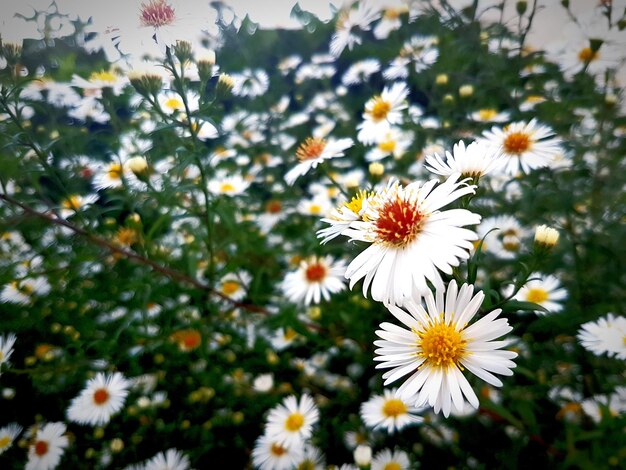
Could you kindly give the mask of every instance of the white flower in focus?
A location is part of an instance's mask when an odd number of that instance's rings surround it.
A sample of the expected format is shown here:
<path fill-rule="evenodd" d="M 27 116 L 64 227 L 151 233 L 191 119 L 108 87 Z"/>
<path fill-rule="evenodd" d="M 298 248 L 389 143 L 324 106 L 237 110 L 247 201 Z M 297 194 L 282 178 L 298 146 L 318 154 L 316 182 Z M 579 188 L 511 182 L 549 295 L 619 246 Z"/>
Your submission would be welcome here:
<path fill-rule="evenodd" d="M 492 373 L 510 376 L 515 365 L 511 360 L 517 356 L 516 352 L 500 350 L 509 342 L 494 340 L 510 332 L 512 328 L 504 318 L 497 319 L 501 309 L 494 310 L 473 324 L 468 324 L 478 311 L 485 296 L 480 290 L 475 296 L 473 286 L 465 284 L 459 290 L 454 280 L 448 286 L 444 302 L 444 290 L 437 290 L 435 298 L 430 291 L 425 297 L 426 308 L 411 301 L 405 304 L 406 311 L 394 305 L 387 305 L 388 310 L 409 329 L 390 323 L 382 323 L 376 334 L 383 339 L 373 342 L 377 347 L 375 361 L 381 362 L 376 367 L 392 369 L 383 374 L 386 385 L 410 374 L 398 390 L 398 394 L 403 400 L 415 402 L 415 406 L 433 406 L 435 414 L 441 411 L 447 418 L 453 408 L 463 413 L 465 403 L 469 402 L 474 408 L 478 408 L 480 402 L 462 371 L 467 370 L 493 386 L 500 387 L 503 383 Z"/>
<path fill-rule="evenodd" d="M 65 449 L 69 444 L 69 440 L 64 434 L 66 431 L 66 425 L 61 422 L 54 422 L 45 425 L 37 431 L 28 450 L 28 460 L 24 470 L 51 470 L 57 467 L 60 461 Z"/>
<path fill-rule="evenodd" d="M 582 324 L 578 332 L 577 337 L 584 348 L 599 356 L 605 353 L 610 357 L 615 357 L 619 359 L 626 360 L 626 318 L 622 316 L 615 316 L 609 312 L 605 317 L 600 318 L 596 321 L 590 321 Z"/>
<path fill-rule="evenodd" d="M 560 147 L 561 139 L 553 137 L 554 133 L 551 128 L 538 123 L 536 119 L 532 119 L 529 123 L 519 122 L 510 124 L 503 128 L 494 127 L 489 131 L 483 132 L 483 137 L 477 140 L 500 149 L 504 158 L 503 169 L 504 173 L 511 176 L 516 176 L 519 172 L 528 173 L 533 169 L 550 166 L 553 159 L 564 150 Z"/>
<path fill-rule="evenodd" d="M 346 278 L 350 279 L 350 288 L 363 277 L 363 292 L 365 296 L 371 285 L 371 295 L 374 300 L 401 305 L 405 300 L 429 292 L 427 280 L 439 289 L 443 288 L 443 281 L 438 271 L 451 275 L 453 267 L 458 266 L 461 260 L 467 259 L 477 237 L 474 232 L 461 227 L 480 223 L 480 216 L 464 209 L 440 210 L 444 206 L 463 196 L 474 193 L 474 187 L 458 181 L 458 174 L 438 185 L 434 179 L 426 183 L 415 182 L 404 187 L 393 181 L 388 187 L 368 199 L 367 207 L 360 220 L 351 223 L 350 228 L 341 233 L 352 239 L 371 244 L 351 262 L 346 271 Z"/>
<path fill-rule="evenodd" d="M 300 459 L 302 454 L 302 446 L 297 446 L 289 447 L 279 443 L 277 440 L 265 435 L 258 437 L 252 452 L 252 462 L 254 466 L 260 470 L 292 470 Z"/>
<path fill-rule="evenodd" d="M 285 180 L 287 184 L 292 185 L 298 177 L 304 175 L 326 160 L 344 156 L 344 151 L 353 146 L 354 142 L 349 138 L 344 138 L 336 140 L 309 137 L 300 145 L 296 151 L 296 156 L 300 162 L 285 175 Z"/>
<path fill-rule="evenodd" d="M 478 178 L 483 176 L 497 168 L 503 163 L 501 154 L 498 148 L 486 144 L 481 142 L 473 142 L 466 147 L 463 141 L 460 141 L 453 146 L 452 154 L 446 150 L 445 159 L 437 154 L 426 156 L 425 163 L 426 169 L 431 172 L 446 177 L 456 173 L 460 173 L 462 177 Z"/>
<path fill-rule="evenodd" d="M 391 390 L 385 389 L 383 395 L 377 395 L 373 396 L 366 402 L 361 405 L 360 410 L 360 414 L 363 421 L 369 428 L 385 428 L 388 433 L 392 433 L 400 430 L 410 425 L 422 422 L 423 418 L 414 414 L 419 411 L 408 403 L 400 398 L 396 389 Z"/>
<path fill-rule="evenodd" d="M 105 424 L 109 422 L 112 415 L 120 411 L 124 405 L 130 384 L 121 373 L 117 372 L 111 375 L 106 375 L 103 373 L 99 373 L 93 378 L 89 380 L 84 390 L 72 402 L 67 411 L 68 420 L 83 424 L 96 426 Z"/>
<path fill-rule="evenodd" d="M 176 449 L 168 449 L 165 453 L 161 452 L 156 455 L 146 462 L 144 470 L 188 470 L 190 466 L 189 458 Z"/>
<path fill-rule="evenodd" d="M 293 395 L 285 398 L 282 403 L 271 410 L 268 416 L 266 428 L 266 434 L 268 438 L 289 448 L 301 446 L 303 442 L 310 438 L 312 434 L 312 428 L 317 422 L 319 418 L 319 411 L 313 399 L 309 395 L 303 394 L 299 400 Z"/>
<path fill-rule="evenodd" d="M 343 277 L 346 269 L 343 261 L 339 261 L 335 262 L 331 256 L 319 257 L 313 256 L 301 262 L 297 270 L 290 272 L 286 275 L 281 287 L 285 295 L 290 301 L 307 305 L 313 303 L 317 304 L 323 299 L 329 301 L 332 294 L 339 292 L 345 289 L 345 282 Z"/>

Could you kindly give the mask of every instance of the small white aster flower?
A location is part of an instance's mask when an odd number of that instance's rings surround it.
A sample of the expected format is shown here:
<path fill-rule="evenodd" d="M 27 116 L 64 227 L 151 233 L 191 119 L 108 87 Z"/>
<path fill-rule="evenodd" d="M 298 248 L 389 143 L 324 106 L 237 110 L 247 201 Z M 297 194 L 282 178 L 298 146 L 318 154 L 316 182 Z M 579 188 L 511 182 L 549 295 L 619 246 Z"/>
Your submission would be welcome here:
<path fill-rule="evenodd" d="M 366 161 L 378 161 L 390 155 L 395 159 L 399 159 L 405 154 L 407 150 L 413 142 L 413 134 L 408 132 L 402 132 L 392 127 L 388 132 L 380 136 L 374 147 L 365 156 Z"/>
<path fill-rule="evenodd" d="M 345 289 L 344 273 L 346 268 L 343 261 L 335 261 L 331 256 L 319 257 L 313 256 L 301 261 L 297 270 L 290 272 L 286 275 L 281 287 L 286 297 L 291 301 L 308 305 L 312 303 L 318 304 L 323 299 L 329 301 L 332 294 L 339 292 Z"/>
<path fill-rule="evenodd" d="M 0 293 L 0 301 L 24 305 L 28 305 L 37 297 L 45 296 L 50 290 L 50 285 L 45 277 L 39 276 L 39 277 L 23 279 L 18 281 L 13 281 L 5 286 Z"/>
<path fill-rule="evenodd" d="M 13 352 L 13 347 L 15 342 L 17 338 L 14 333 L 9 333 L 6 335 L 0 335 L 0 366 L 8 362 Z"/>
<path fill-rule="evenodd" d="M 215 178 L 208 181 L 207 187 L 210 192 L 217 195 L 223 195 L 232 196 L 239 195 L 245 192 L 249 186 L 251 184 L 239 175 L 233 175 L 229 176 L 219 175 Z"/>
<path fill-rule="evenodd" d="M 96 194 L 87 195 L 83 196 L 74 194 L 75 195 L 70 195 L 66 198 L 62 200 L 60 206 L 61 206 L 60 213 L 61 217 L 66 218 L 72 215 L 81 210 L 87 206 L 92 204 L 98 200 L 99 196 Z"/>
<path fill-rule="evenodd" d="M 123 179 L 127 170 L 127 169 L 123 163 L 119 161 L 114 161 L 106 164 L 99 165 L 92 181 L 93 186 L 97 190 L 109 188 L 117 188 L 123 186 Z"/>
<path fill-rule="evenodd" d="M 302 454 L 302 446 L 295 446 L 291 448 L 266 435 L 258 437 L 252 452 L 252 462 L 254 466 L 260 470 L 289 470 L 294 469 Z"/>
<path fill-rule="evenodd" d="M 493 108 L 484 108 L 471 113 L 470 116 L 471 119 L 478 122 L 491 122 L 500 123 L 508 121 L 510 118 L 510 114 L 507 112 L 499 112 Z"/>
<path fill-rule="evenodd" d="M 494 340 L 510 332 L 512 328 L 504 318 L 496 319 L 502 310 L 496 309 L 471 325 L 468 324 L 478 311 L 485 295 L 480 291 L 474 295 L 474 286 L 464 284 L 459 291 L 456 282 L 452 281 L 448 286 L 444 302 L 444 290 L 437 290 L 436 296 L 429 292 L 425 297 L 426 308 L 411 301 L 405 304 L 406 311 L 396 306 L 386 305 L 390 312 L 409 329 L 390 323 L 382 323 L 376 334 L 383 339 L 373 342 L 377 347 L 375 361 L 381 362 L 376 367 L 392 369 L 383 374 L 386 385 L 410 374 L 397 391 L 402 400 L 414 401 L 416 406 L 433 406 L 435 414 L 441 411 L 447 418 L 453 408 L 462 413 L 466 401 L 477 409 L 479 405 L 478 398 L 461 370 L 467 370 L 493 386 L 499 387 L 503 384 L 493 373 L 508 376 L 513 374 L 511 370 L 515 365 L 512 361 L 518 354 L 514 352 L 501 350 L 508 342 Z"/>
<path fill-rule="evenodd" d="M 10 448 L 13 443 L 22 430 L 22 427 L 16 423 L 11 423 L 1 428 L 0 429 L 0 455 Z"/>
<path fill-rule="evenodd" d="M 318 165 L 326 160 L 344 156 L 344 151 L 353 146 L 354 142 L 349 138 L 344 138 L 335 140 L 309 137 L 300 145 L 296 152 L 299 163 L 285 175 L 285 181 L 291 186 L 297 178 L 307 173 Z"/>
<path fill-rule="evenodd" d="M 168 449 L 165 453 L 161 452 L 156 455 L 146 462 L 144 470 L 188 470 L 190 467 L 190 462 L 188 457 L 175 449 Z"/>
<path fill-rule="evenodd" d="M 298 402 L 296 397 L 292 395 L 284 399 L 283 403 L 277 406 L 269 412 L 266 428 L 266 435 L 273 441 L 290 448 L 301 446 L 303 442 L 310 438 L 312 433 L 312 428 L 317 422 L 319 418 L 319 411 L 313 399 L 309 395 L 303 394 Z"/>
<path fill-rule="evenodd" d="M 405 470 L 409 469 L 410 461 L 407 453 L 401 450 L 394 450 L 393 452 L 389 449 L 383 449 L 375 455 L 371 463 L 371 470 Z"/>
<path fill-rule="evenodd" d="M 364 120 L 356 127 L 359 131 L 357 137 L 359 141 L 365 144 L 371 144 L 379 141 L 391 130 L 391 125 L 400 124 L 403 120 L 402 111 L 408 107 L 406 101 L 409 91 L 405 83 L 398 82 L 389 87 L 385 87 L 381 95 L 375 96 L 366 102 L 365 106 L 365 110 L 362 116 Z"/>
<path fill-rule="evenodd" d="M 327 468 L 324 462 L 324 457 L 321 450 L 308 443 L 304 445 L 302 457 L 299 459 L 295 468 L 298 470 L 324 470 Z"/>
<path fill-rule="evenodd" d="M 66 425 L 61 422 L 56 422 L 52 423 L 48 423 L 36 432 L 28 451 L 28 460 L 24 470 L 51 470 L 57 467 L 66 448 L 69 444 L 69 440 L 64 434 L 66 431 Z"/>
<path fill-rule="evenodd" d="M 410 425 L 422 422 L 423 418 L 414 414 L 419 411 L 409 403 L 400 398 L 397 393 L 397 389 L 385 389 L 382 395 L 374 395 L 366 402 L 361 405 L 360 410 L 360 414 L 363 421 L 368 427 L 376 429 L 383 428 L 389 433 L 398 431 Z"/>
<path fill-rule="evenodd" d="M 534 169 L 549 166 L 554 158 L 563 152 L 560 139 L 555 137 L 552 129 L 547 126 L 539 124 L 535 118 L 528 122 L 517 122 L 510 124 L 503 128 L 494 127 L 489 131 L 483 132 L 483 137 L 478 141 L 500 148 L 504 158 L 503 170 L 506 175 L 515 176 L 520 172 L 527 173 Z"/>
<path fill-rule="evenodd" d="M 320 219 L 321 221 L 329 224 L 329 227 L 319 230 L 317 233 L 318 238 L 322 238 L 321 243 L 324 244 L 342 234 L 350 228 L 350 224 L 355 221 L 360 220 L 364 209 L 367 204 L 367 198 L 372 195 L 363 190 L 359 190 L 355 196 L 353 196 L 350 202 L 346 202 L 331 211 L 328 217 Z"/>
<path fill-rule="evenodd" d="M 626 360 L 626 317 L 620 316 L 615 316 L 610 312 L 604 317 L 600 318 L 596 321 L 590 321 L 582 324 L 578 332 L 577 337 L 584 348 L 599 356 L 606 353 L 610 357 L 615 357 L 619 359 Z"/>
<path fill-rule="evenodd" d="M 346 278 L 350 279 L 350 288 L 363 277 L 363 291 L 365 296 L 371 285 L 371 295 L 374 300 L 393 303 L 401 305 L 403 301 L 428 292 L 427 279 L 437 288 L 443 288 L 443 281 L 439 272 L 452 274 L 452 267 L 459 265 L 460 260 L 467 259 L 477 237 L 474 232 L 461 227 L 480 223 L 480 216 L 464 209 L 439 210 L 444 206 L 465 195 L 474 193 L 475 186 L 469 186 L 462 181 L 457 183 L 458 173 L 439 185 L 434 179 L 426 183 L 415 182 L 403 187 L 394 181 L 384 190 L 369 198 L 362 219 L 351 223 L 350 228 L 342 233 L 352 239 L 371 244 L 351 262 L 346 271 Z"/>
<path fill-rule="evenodd" d="M 513 259 L 517 257 L 523 245 L 522 244 L 524 238 L 529 235 L 529 231 L 521 226 L 517 219 L 512 216 L 503 215 L 484 219 L 478 228 L 478 232 L 479 238 L 483 240 L 482 251 L 490 253 L 499 258 L 506 259 Z"/>
<path fill-rule="evenodd" d="M 540 305 L 551 313 L 561 311 L 563 307 L 560 302 L 567 298 L 567 291 L 561 287 L 558 278 L 552 275 L 542 275 L 538 273 L 532 273 L 529 280 L 517 293 L 514 297 L 514 300 L 530 302 Z M 542 316 L 546 313 L 538 309 L 535 313 Z"/>
<path fill-rule="evenodd" d="M 225 275 L 220 279 L 216 289 L 231 299 L 239 301 L 246 297 L 247 288 L 252 278 L 248 272 L 244 271 L 240 271 L 236 273 L 229 273 Z"/>
<path fill-rule="evenodd" d="M 95 425 L 102 425 L 109 422 L 112 415 L 120 411 L 124 405 L 130 384 L 121 373 L 117 372 L 111 375 L 106 375 L 100 372 L 93 378 L 89 380 L 84 390 L 72 402 L 67 411 L 67 416 L 69 420 L 80 424 Z"/>
<path fill-rule="evenodd" d="M 446 150 L 445 159 L 436 154 L 426 156 L 425 162 L 425 166 L 427 170 L 433 173 L 444 176 L 449 176 L 455 173 L 460 173 L 462 177 L 478 178 L 483 176 L 502 165 L 502 157 L 499 148 L 480 142 L 473 142 L 466 147 L 464 141 L 460 141 L 453 146 L 452 154 Z"/>
<path fill-rule="evenodd" d="M 240 73 L 231 74 L 234 84 L 232 91 L 233 95 L 237 96 L 253 98 L 264 94 L 269 89 L 269 76 L 265 71 L 260 69 L 254 70 L 247 69 Z"/>

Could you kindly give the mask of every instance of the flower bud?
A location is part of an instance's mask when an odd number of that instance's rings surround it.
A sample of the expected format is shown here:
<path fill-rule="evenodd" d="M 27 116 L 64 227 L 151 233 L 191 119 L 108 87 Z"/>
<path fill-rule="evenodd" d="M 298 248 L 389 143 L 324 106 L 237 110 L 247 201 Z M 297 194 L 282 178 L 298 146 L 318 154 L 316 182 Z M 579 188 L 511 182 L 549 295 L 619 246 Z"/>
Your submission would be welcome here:
<path fill-rule="evenodd" d="M 447 74 L 439 74 L 436 76 L 435 83 L 438 85 L 444 85 L 448 84 L 449 78 Z"/>
<path fill-rule="evenodd" d="M 220 74 L 217 85 L 217 93 L 222 95 L 226 95 L 230 93 L 233 88 L 235 83 L 233 78 L 227 74 Z"/>
<path fill-rule="evenodd" d="M 384 165 L 379 162 L 371 162 L 368 168 L 369 172 L 372 176 L 378 177 L 383 175 L 384 173 Z"/>
<path fill-rule="evenodd" d="M 559 233 L 556 229 L 549 227 L 546 225 L 542 225 L 537 227 L 535 231 L 535 235 L 534 239 L 536 244 L 542 247 L 548 248 L 552 248 L 558 243 L 559 237 Z"/>
<path fill-rule="evenodd" d="M 372 450 L 370 446 L 366 445 L 360 445 L 355 448 L 354 454 L 354 458 L 355 462 L 358 466 L 365 467 L 370 465 L 372 457 Z"/>
<path fill-rule="evenodd" d="M 518 1 L 516 4 L 516 9 L 517 13 L 521 16 L 522 15 L 526 12 L 527 8 L 527 1 Z"/>
<path fill-rule="evenodd" d="M 151 96 L 159 93 L 162 87 L 162 79 L 159 75 L 135 71 L 128 72 L 128 78 L 132 86 L 142 95 L 147 95 Z"/>
<path fill-rule="evenodd" d="M 140 179 L 146 175 L 148 171 L 148 163 L 145 157 L 140 156 L 136 156 L 129 159 L 126 163 L 127 168 L 129 169 Z"/>
<path fill-rule="evenodd" d="M 462 97 L 468 97 L 474 94 L 474 88 L 472 85 L 466 84 L 467 85 L 462 85 L 459 89 L 459 95 Z"/>

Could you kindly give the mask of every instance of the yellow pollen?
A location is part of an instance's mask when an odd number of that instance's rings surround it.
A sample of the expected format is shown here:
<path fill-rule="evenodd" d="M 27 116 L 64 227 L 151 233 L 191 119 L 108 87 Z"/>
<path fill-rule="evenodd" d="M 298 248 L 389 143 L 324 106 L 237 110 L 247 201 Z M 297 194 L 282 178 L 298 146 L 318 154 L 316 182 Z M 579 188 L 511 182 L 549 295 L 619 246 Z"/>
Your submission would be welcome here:
<path fill-rule="evenodd" d="M 8 436 L 4 436 L 0 438 L 0 449 L 3 449 L 7 447 L 12 441 L 10 437 Z"/>
<path fill-rule="evenodd" d="M 579 51 L 578 56 L 578 57 L 581 62 L 585 62 L 585 63 L 593 61 L 598 59 L 599 55 L 599 51 L 593 51 L 590 47 L 586 47 Z"/>
<path fill-rule="evenodd" d="M 290 327 L 289 327 L 285 330 L 284 334 L 284 338 L 285 340 L 290 341 L 294 339 L 298 334 L 297 332 Z"/>
<path fill-rule="evenodd" d="M 309 209 L 310 213 L 316 215 L 320 214 L 322 211 L 322 209 L 320 205 L 316 204 L 312 204 Z"/>
<path fill-rule="evenodd" d="M 284 455 L 287 451 L 285 448 L 278 444 L 274 443 L 272 443 L 271 448 L 270 450 L 272 454 L 276 456 L 280 456 Z"/>
<path fill-rule="evenodd" d="M 521 132 L 512 132 L 507 135 L 503 144 L 504 149 L 506 153 L 513 154 L 521 154 L 529 149 L 531 145 L 530 137 L 528 134 Z"/>
<path fill-rule="evenodd" d="M 386 118 L 391 109 L 391 105 L 388 101 L 383 100 L 381 96 L 375 96 L 373 104 L 369 113 L 374 121 L 378 122 Z"/>
<path fill-rule="evenodd" d="M 414 331 L 418 337 L 417 341 L 418 351 L 418 355 L 425 357 L 425 364 L 434 367 L 448 368 L 457 365 L 461 359 L 465 356 L 466 352 L 467 341 L 463 339 L 462 333 L 456 330 L 454 324 L 446 324 L 442 317 L 439 320 L 433 321 L 422 331 Z"/>
<path fill-rule="evenodd" d="M 117 163 L 111 163 L 109 166 L 107 173 L 110 179 L 120 179 L 122 175 L 122 168 L 121 164 Z"/>
<path fill-rule="evenodd" d="M 232 192 L 236 191 L 236 188 L 230 183 L 222 183 L 220 187 L 220 191 L 224 193 L 228 192 Z"/>
<path fill-rule="evenodd" d="M 299 464 L 296 468 L 296 470 L 315 470 L 315 462 L 311 460 L 307 459 L 299 463 Z"/>
<path fill-rule="evenodd" d="M 285 421 L 285 427 L 288 431 L 292 432 L 296 432 L 303 426 L 304 422 L 304 416 L 300 413 L 296 412 L 289 415 Z"/>
<path fill-rule="evenodd" d="M 296 152 L 296 157 L 301 161 L 319 158 L 323 152 L 327 144 L 324 139 L 316 138 L 309 137 L 300 145 Z"/>
<path fill-rule="evenodd" d="M 385 401 L 382 410 L 383 413 L 386 418 L 396 418 L 401 415 L 406 414 L 407 410 L 405 403 L 401 400 L 396 398 L 392 398 Z"/>
<path fill-rule="evenodd" d="M 396 145 L 396 141 L 392 140 L 388 140 L 386 141 L 382 141 L 382 142 L 378 144 L 378 147 L 382 152 L 387 153 L 392 153 L 395 151 Z"/>
<path fill-rule="evenodd" d="M 368 196 L 367 192 L 363 190 L 359 190 L 356 195 L 350 201 L 343 204 L 351 211 L 356 214 L 360 212 L 362 208 L 363 202 Z"/>
<path fill-rule="evenodd" d="M 545 99 L 543 96 L 539 95 L 531 95 L 527 97 L 526 101 L 530 103 L 539 103 L 545 101 Z"/>
<path fill-rule="evenodd" d="M 549 297 L 548 293 L 545 289 L 539 288 L 532 288 L 528 290 L 527 297 L 527 301 L 539 304 L 546 301 Z"/>
<path fill-rule="evenodd" d="M 101 81 L 110 83 L 114 83 L 117 79 L 116 75 L 108 71 L 102 71 L 98 72 L 94 72 L 90 75 L 89 80 L 91 82 L 97 81 Z"/>
<path fill-rule="evenodd" d="M 388 463 L 384 466 L 383 470 L 401 470 L 401 468 L 400 464 L 394 461 Z"/>
<path fill-rule="evenodd" d="M 222 285 L 222 292 L 227 295 L 231 295 L 238 291 L 240 287 L 240 285 L 237 281 L 231 280 L 229 281 L 225 281 Z"/>
<path fill-rule="evenodd" d="M 491 108 L 487 109 L 482 109 L 478 111 L 479 119 L 483 121 L 489 121 L 493 119 L 497 116 L 497 111 L 494 109 Z"/>
<path fill-rule="evenodd" d="M 126 246 L 130 246 L 138 241 L 138 234 L 134 229 L 125 227 L 120 227 L 116 235 L 116 241 L 121 245 Z"/>

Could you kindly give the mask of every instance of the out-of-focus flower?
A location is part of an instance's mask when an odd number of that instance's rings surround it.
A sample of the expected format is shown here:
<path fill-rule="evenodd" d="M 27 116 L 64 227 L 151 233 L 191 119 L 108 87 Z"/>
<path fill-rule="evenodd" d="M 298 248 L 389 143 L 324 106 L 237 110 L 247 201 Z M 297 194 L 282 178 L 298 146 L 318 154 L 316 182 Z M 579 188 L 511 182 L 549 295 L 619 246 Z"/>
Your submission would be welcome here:
<path fill-rule="evenodd" d="M 558 278 L 552 275 L 542 275 L 538 273 L 532 273 L 530 276 L 531 280 L 524 285 L 514 297 L 515 300 L 530 302 L 540 305 L 547 310 L 552 313 L 562 310 L 563 306 L 560 302 L 567 298 L 567 291 L 561 287 Z M 538 309 L 536 312 L 539 316 L 546 313 Z"/>
<path fill-rule="evenodd" d="M 411 464 L 407 453 L 401 450 L 396 450 L 392 451 L 389 449 L 383 449 L 375 455 L 371 463 L 371 470 L 407 470 Z"/>
<path fill-rule="evenodd" d="M 298 399 L 292 395 L 284 399 L 282 403 L 269 412 L 266 428 L 266 435 L 272 440 L 290 448 L 299 446 L 312 435 L 312 428 L 317 422 L 319 418 L 319 412 L 317 406 L 313 400 L 309 395 L 304 394 Z"/>
<path fill-rule="evenodd" d="M 66 431 L 66 426 L 63 422 L 46 423 L 44 426 L 37 430 L 28 450 L 28 460 L 25 467 L 26 470 L 51 470 L 57 467 L 66 448 L 69 444 L 68 437 L 64 435 Z"/>
<path fill-rule="evenodd" d="M 95 426 L 105 424 L 109 422 L 112 415 L 120 411 L 124 405 L 130 384 L 121 373 L 117 372 L 108 376 L 103 373 L 98 373 L 95 378 L 89 380 L 84 390 L 72 402 L 67 411 L 68 420 L 82 424 L 86 424 Z"/>
<path fill-rule="evenodd" d="M 176 449 L 168 449 L 165 453 L 161 452 L 157 454 L 145 463 L 144 470 L 188 470 L 190 466 L 189 458 L 181 452 Z"/>
<path fill-rule="evenodd" d="M 313 256 L 300 263 L 298 269 L 287 274 L 282 284 L 282 288 L 287 298 L 294 302 L 309 305 L 312 303 L 318 304 L 322 299 L 329 301 L 332 293 L 333 294 L 345 289 L 345 282 L 343 278 L 345 271 L 345 264 L 341 261 L 334 261 L 331 256 L 319 257 Z"/>
<path fill-rule="evenodd" d="M 610 312 L 604 317 L 600 318 L 596 321 L 590 321 L 582 324 L 578 332 L 577 337 L 584 348 L 599 356 L 606 353 L 610 357 L 615 357 L 619 359 L 626 359 L 626 318 L 622 316 L 615 316 Z"/>
<path fill-rule="evenodd" d="M 261 435 L 256 442 L 252 454 L 252 461 L 254 466 L 261 470 L 286 470 L 294 468 L 302 456 L 303 447 L 298 445 L 291 447 L 287 446 L 278 442 L 278 440 L 267 435 Z"/>
<path fill-rule="evenodd" d="M 360 414 L 363 421 L 367 426 L 375 429 L 380 428 L 385 428 L 388 433 L 392 433 L 401 430 L 407 426 L 422 422 L 423 418 L 414 414 L 419 411 L 409 403 L 404 401 L 397 393 L 397 389 L 385 389 L 382 395 L 376 395 L 372 397 L 366 402 L 361 405 Z"/>
<path fill-rule="evenodd" d="M 22 427 L 16 423 L 11 423 L 1 428 L 0 429 L 0 455 L 10 448 L 17 437 L 22 431 Z"/>
<path fill-rule="evenodd" d="M 300 162 L 285 175 L 285 180 L 287 184 L 292 185 L 298 177 L 304 175 L 326 160 L 344 156 L 344 151 L 353 146 L 354 142 L 349 138 L 344 138 L 336 140 L 308 137 L 298 148 L 295 155 Z"/>
<path fill-rule="evenodd" d="M 445 176 L 449 176 L 456 173 L 460 173 L 462 177 L 479 178 L 498 168 L 502 163 L 502 155 L 497 147 L 490 146 L 480 142 L 473 142 L 466 147 L 464 141 L 460 141 L 454 145 L 452 153 L 446 151 L 445 160 L 437 154 L 426 156 L 425 165 L 427 170 L 439 175 Z"/>

